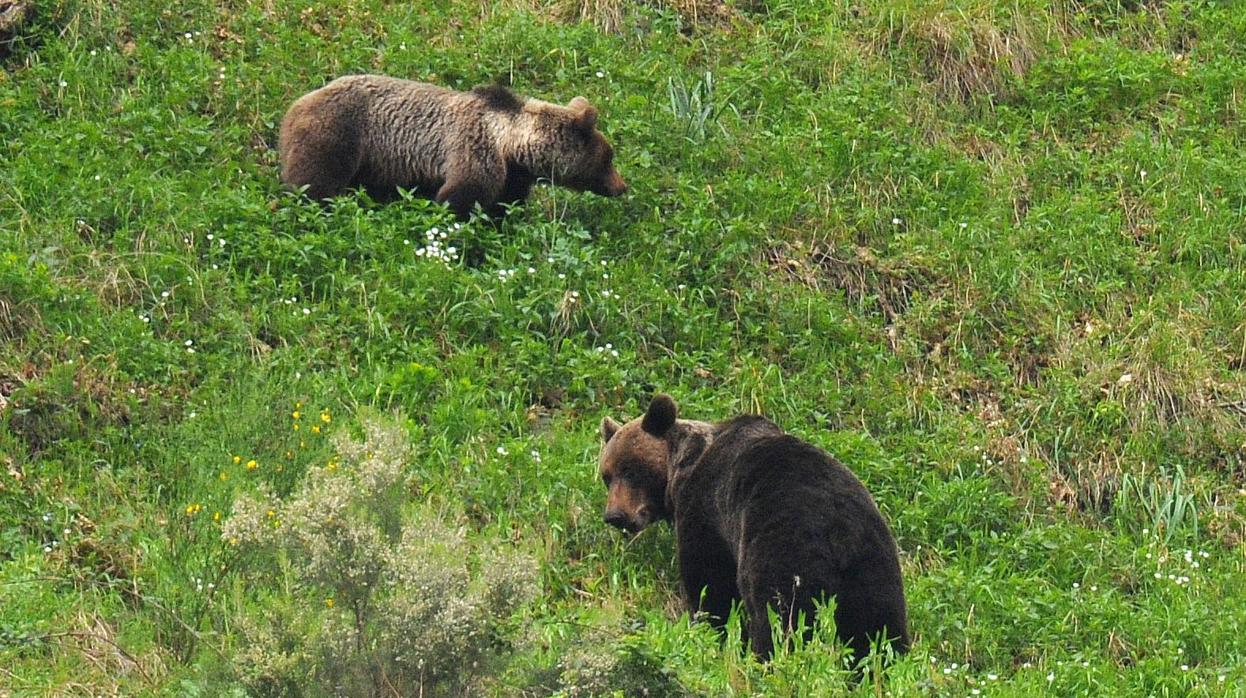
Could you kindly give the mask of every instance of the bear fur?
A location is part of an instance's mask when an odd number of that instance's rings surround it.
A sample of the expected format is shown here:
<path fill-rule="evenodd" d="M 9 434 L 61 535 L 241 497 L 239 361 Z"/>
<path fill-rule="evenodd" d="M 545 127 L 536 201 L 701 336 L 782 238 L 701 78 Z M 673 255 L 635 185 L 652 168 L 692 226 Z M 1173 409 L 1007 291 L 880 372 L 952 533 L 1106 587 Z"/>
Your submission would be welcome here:
<path fill-rule="evenodd" d="M 349 75 L 296 99 L 281 121 L 278 147 L 282 182 L 295 188 L 306 186 L 309 197 L 323 199 L 360 185 L 378 196 L 390 195 L 399 187 L 414 190 L 447 204 L 459 218 L 466 218 L 477 203 L 494 216 L 502 211 L 502 206 L 524 201 L 537 178 L 546 178 L 562 186 L 609 196 L 620 196 L 628 187 L 613 166 L 613 149 L 596 127 L 598 112 L 584 97 L 575 97 L 566 107 L 515 95 L 501 86 L 478 87 L 466 93 L 430 84 L 377 75 Z"/>
<path fill-rule="evenodd" d="M 746 415 L 716 423 L 677 419 L 677 406 L 669 396 L 658 395 L 643 417 L 621 425 L 607 417 L 601 424 L 603 447 L 598 468 L 608 491 L 605 521 L 627 531 L 637 531 L 656 520 L 673 518 L 682 595 L 689 609 L 702 611 L 721 629 L 734 603 L 741 603 L 747 615 L 746 635 L 756 655 L 765 661 L 774 651 L 766 606 L 774 610 L 790 631 L 801 613 L 812 626 L 816 600 L 834 596 L 837 634 L 858 660 L 869 652 L 871 640 L 889 640 L 894 651 L 904 653 L 909 647 L 906 608 L 896 542 L 868 491 L 856 476 L 828 453 L 787 434 L 765 417 Z"/>

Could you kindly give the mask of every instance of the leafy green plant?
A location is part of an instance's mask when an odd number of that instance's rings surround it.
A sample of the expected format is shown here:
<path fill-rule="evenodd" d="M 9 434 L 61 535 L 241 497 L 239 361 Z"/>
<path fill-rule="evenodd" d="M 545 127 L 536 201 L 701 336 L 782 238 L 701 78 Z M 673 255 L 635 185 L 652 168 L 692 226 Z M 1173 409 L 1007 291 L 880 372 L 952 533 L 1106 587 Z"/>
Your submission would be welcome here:
<path fill-rule="evenodd" d="M 1198 538 L 1198 508 L 1195 494 L 1189 491 L 1183 467 L 1179 465 L 1171 470 L 1162 469 L 1150 479 L 1143 474 L 1128 473 L 1122 476 L 1120 489 L 1114 501 L 1117 516 L 1127 521 L 1140 522 L 1166 543 L 1175 539 Z"/>
<path fill-rule="evenodd" d="M 669 77 L 667 81 L 667 92 L 670 110 L 682 128 L 684 138 L 694 143 L 699 143 L 707 137 L 709 128 L 714 124 L 723 107 L 718 101 L 719 97 L 715 92 L 715 83 L 713 73 L 707 70 L 694 82 L 690 84 L 681 77 Z"/>

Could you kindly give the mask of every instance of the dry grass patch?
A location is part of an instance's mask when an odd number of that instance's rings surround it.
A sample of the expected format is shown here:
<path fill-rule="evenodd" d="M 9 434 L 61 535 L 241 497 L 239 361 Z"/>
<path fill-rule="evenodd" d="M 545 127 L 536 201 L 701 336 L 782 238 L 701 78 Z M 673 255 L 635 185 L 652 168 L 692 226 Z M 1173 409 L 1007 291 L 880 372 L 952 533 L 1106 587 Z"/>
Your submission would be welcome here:
<path fill-rule="evenodd" d="M 165 672 L 165 661 L 157 654 L 135 654 L 123 645 L 114 626 L 96 614 L 79 613 L 74 629 L 52 635 L 59 636 L 64 649 L 79 653 L 88 665 L 94 667 L 101 677 L 110 677 L 114 680 L 121 680 L 132 677 L 139 678 L 144 685 L 154 685 Z M 119 691 L 117 695 L 123 695 L 125 691 Z"/>
<path fill-rule="evenodd" d="M 878 258 L 868 246 L 857 246 L 851 249 L 839 248 L 829 243 L 796 241 L 775 246 L 765 252 L 765 263 L 773 269 L 816 291 L 835 289 L 843 291 L 847 299 L 857 305 L 867 305 L 872 302 L 888 324 L 892 324 L 910 305 L 917 294 L 934 283 L 934 273 L 911 259 Z"/>
<path fill-rule="evenodd" d="M 879 8 L 875 21 L 876 50 L 882 53 L 912 50 L 926 78 L 942 98 L 968 103 L 982 99 L 993 100 L 1006 93 L 1010 84 L 1023 76 L 1052 42 L 1065 40 L 1070 32 L 1061 14 L 1048 8 L 1027 7 L 1019 3 L 1000 3 L 993 0 L 947 0 L 928 2 L 893 0 Z"/>
<path fill-rule="evenodd" d="M 732 6 L 720 0 L 516 0 L 517 5 L 564 22 L 590 22 L 604 32 L 614 34 L 620 33 L 626 28 L 629 6 L 643 5 L 671 11 L 679 15 L 689 29 L 728 27 L 739 16 Z"/>

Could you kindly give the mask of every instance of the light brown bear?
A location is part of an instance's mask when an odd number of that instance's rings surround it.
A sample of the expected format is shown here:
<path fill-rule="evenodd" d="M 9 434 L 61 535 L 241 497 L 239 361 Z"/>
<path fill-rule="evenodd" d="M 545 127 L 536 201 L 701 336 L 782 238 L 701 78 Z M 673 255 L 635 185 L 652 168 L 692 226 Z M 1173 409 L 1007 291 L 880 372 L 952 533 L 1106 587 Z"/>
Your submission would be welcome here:
<path fill-rule="evenodd" d="M 764 417 L 748 414 L 717 423 L 677 419 L 677 405 L 667 395 L 658 395 L 643 417 L 621 425 L 607 417 L 600 426 L 604 442 L 598 468 L 607 490 L 606 523 L 634 532 L 659 519 L 674 519 L 681 592 L 689 609 L 704 611 L 715 626 L 722 628 L 734 603 L 742 604 L 747 616 L 746 638 L 759 658 L 767 659 L 774 650 L 767 610 L 772 608 L 790 632 L 799 616 L 812 623 L 819 598 L 834 597 L 837 634 L 858 660 L 868 653 L 872 641 L 888 642 L 900 654 L 910 646 L 905 602 L 896 542 L 871 496 L 854 474 L 829 454 L 786 433 Z"/>
<path fill-rule="evenodd" d="M 282 119 L 278 145 L 283 183 L 295 187 L 307 186 L 306 194 L 318 200 L 359 185 L 376 195 L 392 194 L 399 186 L 445 202 L 459 218 L 466 218 L 478 203 L 489 214 L 500 214 L 503 205 L 525 200 L 534 182 L 542 178 L 575 190 L 586 190 L 605 196 L 620 196 L 628 187 L 613 166 L 613 149 L 596 127 L 598 110 L 583 97 L 575 97 L 566 107 L 516 95 L 502 86 L 489 86 L 461 92 L 434 85 L 378 75 L 343 76 L 295 101 Z"/>

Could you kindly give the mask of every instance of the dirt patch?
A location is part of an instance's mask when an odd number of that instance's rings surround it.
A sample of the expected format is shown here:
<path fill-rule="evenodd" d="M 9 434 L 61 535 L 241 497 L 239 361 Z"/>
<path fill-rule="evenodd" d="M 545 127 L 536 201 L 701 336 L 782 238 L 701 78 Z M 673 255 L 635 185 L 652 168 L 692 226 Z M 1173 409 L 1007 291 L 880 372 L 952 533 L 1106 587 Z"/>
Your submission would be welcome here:
<path fill-rule="evenodd" d="M 118 630 L 99 615 L 80 613 L 72 630 L 54 633 L 48 637 L 59 639 L 62 649 L 75 653 L 100 676 L 118 678 L 137 675 L 146 685 L 153 685 L 157 679 L 166 673 L 165 661 L 157 654 L 136 654 L 122 643 Z"/>
<path fill-rule="evenodd" d="M 1051 364 L 1051 356 L 1050 341 L 1041 329 L 1035 329 L 1034 334 L 1006 346 L 1003 357 L 1008 365 L 1018 387 L 1037 387 L 1041 382 L 1044 372 Z"/>
<path fill-rule="evenodd" d="M 695 27 L 704 25 L 717 26 L 726 26 L 737 16 L 731 5 L 719 0 L 651 0 L 648 4 L 673 10 Z"/>

